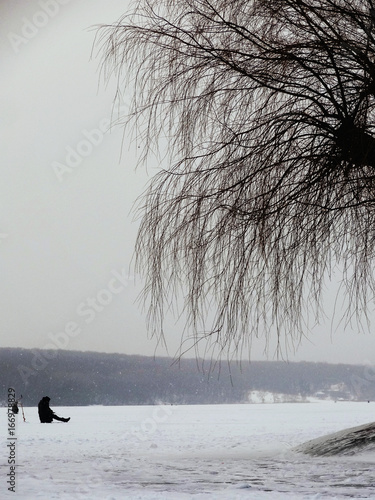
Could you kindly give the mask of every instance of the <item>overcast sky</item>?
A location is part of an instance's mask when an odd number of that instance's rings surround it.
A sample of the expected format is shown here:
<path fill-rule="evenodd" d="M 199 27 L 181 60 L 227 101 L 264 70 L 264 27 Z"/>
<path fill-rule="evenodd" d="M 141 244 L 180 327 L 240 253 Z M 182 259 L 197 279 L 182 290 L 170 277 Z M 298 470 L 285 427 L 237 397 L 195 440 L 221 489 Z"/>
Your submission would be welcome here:
<path fill-rule="evenodd" d="M 135 201 L 144 189 L 148 179 L 145 169 L 135 169 L 137 149 L 123 133 L 121 127 L 110 127 L 116 82 L 105 85 L 99 74 L 100 58 L 91 56 L 95 32 L 92 26 L 116 21 L 126 9 L 127 2 L 122 0 L 7 0 L 0 3 L 1 40 L 0 53 L 2 67 L 0 84 L 1 114 L 1 193 L 0 230 L 1 302 L 0 329 L 2 347 L 46 348 L 56 346 L 68 349 L 152 355 L 166 355 L 167 351 L 147 337 L 145 315 L 135 301 L 141 289 L 140 278 L 134 276 L 131 266 L 137 223 L 130 212 Z M 326 322 L 315 329 L 296 351 L 289 351 L 289 361 L 301 360 L 368 364 L 375 360 L 375 335 L 361 334 L 354 327 L 331 329 L 329 316 Z M 167 335 L 168 352 L 173 356 L 178 347 L 182 326 L 170 320 Z M 262 339 L 252 350 L 252 359 L 266 359 Z M 148 170 L 150 176 L 158 167 L 156 160 Z M 273 358 L 272 342 L 267 359 Z"/>

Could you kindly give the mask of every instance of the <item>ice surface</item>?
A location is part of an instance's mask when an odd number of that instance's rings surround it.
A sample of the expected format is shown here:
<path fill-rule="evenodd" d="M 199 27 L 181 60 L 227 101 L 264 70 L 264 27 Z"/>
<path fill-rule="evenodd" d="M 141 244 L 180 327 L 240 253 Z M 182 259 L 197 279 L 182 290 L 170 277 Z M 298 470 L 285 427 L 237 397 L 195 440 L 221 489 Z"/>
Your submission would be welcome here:
<path fill-rule="evenodd" d="M 2 438 L 0 498 L 21 498 L 25 500 L 48 499 L 125 499 L 152 500 L 275 499 L 375 498 L 375 482 L 374 478 L 375 452 L 360 453 L 354 456 L 324 457 L 313 457 L 294 452 L 292 447 L 327 434 L 374 421 L 375 403 L 333 402 L 194 406 L 84 407 L 54 407 L 52 399 L 51 406 L 59 415 L 72 417 L 70 423 L 39 424 L 36 408 L 25 408 L 26 424 L 22 420 L 22 414 L 17 415 L 17 457 L 16 494 L 7 491 L 8 456 L 7 439 L 7 409 L 2 409 Z"/>

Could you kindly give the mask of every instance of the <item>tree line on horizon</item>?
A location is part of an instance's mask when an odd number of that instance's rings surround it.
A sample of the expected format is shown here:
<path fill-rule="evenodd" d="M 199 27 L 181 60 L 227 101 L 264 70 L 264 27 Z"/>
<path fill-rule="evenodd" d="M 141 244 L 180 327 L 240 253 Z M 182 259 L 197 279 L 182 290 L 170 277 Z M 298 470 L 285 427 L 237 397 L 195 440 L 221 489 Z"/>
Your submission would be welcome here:
<path fill-rule="evenodd" d="M 49 361 L 43 364 L 41 360 L 46 360 L 47 351 L 3 347 L 0 351 L 0 378 L 4 404 L 9 386 L 14 388 L 18 398 L 22 394 L 24 406 L 35 406 L 43 396 L 48 395 L 53 406 L 186 404 L 248 403 L 251 390 L 298 396 L 303 399 L 319 392 L 329 394 L 333 386 L 341 387 L 338 397 L 355 400 L 375 400 L 375 377 L 372 369 L 368 366 L 320 363 L 271 361 L 257 361 L 228 365 L 223 363 L 215 368 L 195 359 L 182 359 L 175 363 L 172 358 L 70 351 L 48 351 Z"/>

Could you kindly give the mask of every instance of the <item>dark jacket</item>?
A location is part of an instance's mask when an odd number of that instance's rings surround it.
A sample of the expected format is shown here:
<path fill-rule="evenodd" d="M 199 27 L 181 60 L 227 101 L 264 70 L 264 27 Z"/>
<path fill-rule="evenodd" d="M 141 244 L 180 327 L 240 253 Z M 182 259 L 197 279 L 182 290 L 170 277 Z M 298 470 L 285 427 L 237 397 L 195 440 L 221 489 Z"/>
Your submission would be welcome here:
<path fill-rule="evenodd" d="M 39 403 L 38 404 L 38 411 L 41 424 L 42 423 L 50 423 L 52 422 L 54 417 L 54 413 L 50 407 L 49 406 L 50 397 L 43 397 Z"/>

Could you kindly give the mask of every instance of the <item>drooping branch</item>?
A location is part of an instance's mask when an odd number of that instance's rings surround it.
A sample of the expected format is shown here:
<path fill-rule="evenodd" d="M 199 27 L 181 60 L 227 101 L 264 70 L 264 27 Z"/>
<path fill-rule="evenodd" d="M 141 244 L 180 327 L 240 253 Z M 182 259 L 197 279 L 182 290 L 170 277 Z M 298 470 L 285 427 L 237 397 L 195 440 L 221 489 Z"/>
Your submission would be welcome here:
<path fill-rule="evenodd" d="M 306 331 L 305 317 L 313 307 L 319 320 L 321 293 L 325 279 L 337 264 L 343 269 L 343 281 L 348 291 L 348 313 L 365 309 L 375 286 L 373 274 L 375 205 L 375 68 L 374 7 L 371 0 L 251 0 L 224 1 L 220 0 L 139 0 L 133 13 L 101 32 L 105 62 L 117 73 L 121 85 L 121 75 L 127 72 L 132 75 L 135 92 L 133 114 L 146 154 L 159 144 L 167 144 L 169 159 L 165 168 L 156 175 L 140 206 L 142 220 L 137 243 L 138 266 L 146 278 L 145 295 L 150 301 L 149 317 L 152 330 L 162 335 L 165 307 L 176 298 L 183 295 L 188 324 L 197 336 L 201 329 L 223 348 L 241 350 L 252 337 L 275 330 L 279 336 L 284 332 L 297 341 Z M 206 325 L 207 308 L 216 311 L 212 324 Z"/>

